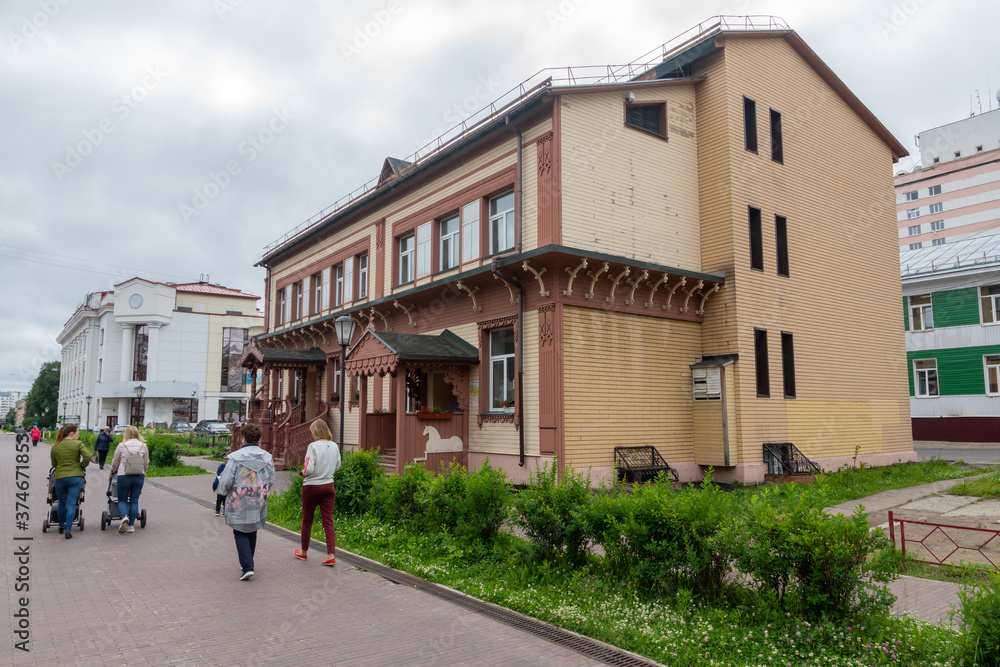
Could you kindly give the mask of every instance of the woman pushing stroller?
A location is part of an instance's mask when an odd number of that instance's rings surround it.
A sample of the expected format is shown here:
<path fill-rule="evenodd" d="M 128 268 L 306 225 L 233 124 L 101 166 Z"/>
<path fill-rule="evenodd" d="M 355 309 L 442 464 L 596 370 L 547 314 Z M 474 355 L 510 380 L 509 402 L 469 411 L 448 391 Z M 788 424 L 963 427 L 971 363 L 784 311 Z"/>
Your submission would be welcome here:
<path fill-rule="evenodd" d="M 120 516 L 122 517 L 118 533 L 135 533 L 134 526 L 138 512 L 138 500 L 141 493 L 149 463 L 149 454 L 148 449 L 137 427 L 130 425 L 124 431 L 122 443 L 116 448 L 111 467 L 109 479 L 113 478 L 115 474 L 119 473 L 117 490 Z"/>
<path fill-rule="evenodd" d="M 77 501 L 84 484 L 84 470 L 90 461 L 92 453 L 78 438 L 78 425 L 68 424 L 58 430 L 55 442 L 50 452 L 51 465 L 55 468 L 54 481 L 54 488 L 58 501 L 58 512 L 59 533 L 64 534 L 66 539 L 72 538 L 71 530 L 76 513 Z"/>

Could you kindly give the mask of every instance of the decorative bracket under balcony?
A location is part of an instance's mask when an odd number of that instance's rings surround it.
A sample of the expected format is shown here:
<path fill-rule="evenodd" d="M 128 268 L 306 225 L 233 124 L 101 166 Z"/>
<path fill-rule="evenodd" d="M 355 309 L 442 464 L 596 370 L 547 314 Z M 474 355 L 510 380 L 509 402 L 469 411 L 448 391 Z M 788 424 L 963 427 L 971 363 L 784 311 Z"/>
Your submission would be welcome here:
<path fill-rule="evenodd" d="M 547 267 L 543 267 L 540 271 L 536 271 L 533 267 L 531 267 L 528 260 L 524 260 L 522 263 L 522 267 L 525 271 L 529 271 L 533 274 L 539 285 L 540 291 L 540 297 L 548 297 L 550 293 L 545 287 L 544 283 L 541 276 L 547 271 Z"/>
<path fill-rule="evenodd" d="M 620 274 L 616 277 L 614 277 L 609 274 L 608 278 L 612 283 L 609 297 L 605 297 L 606 302 L 611 303 L 615 301 L 615 293 L 617 286 L 621 280 L 630 274 L 630 268 L 626 266 Z"/>
<path fill-rule="evenodd" d="M 571 269 L 568 267 L 564 267 L 565 271 L 571 275 L 566 290 L 563 290 L 564 296 L 571 296 L 573 283 L 578 273 L 583 269 L 587 268 L 588 264 L 587 258 L 582 258 L 580 264 L 575 269 Z"/>
<path fill-rule="evenodd" d="M 482 307 L 477 304 L 475 295 L 479 290 L 478 285 L 470 289 L 468 286 L 464 285 L 462 281 L 456 281 L 456 288 L 466 292 L 472 300 L 473 304 L 473 310 L 476 312 L 482 312 Z"/>
<path fill-rule="evenodd" d="M 588 292 L 584 294 L 584 298 L 589 300 L 593 298 L 594 294 L 594 288 L 601 275 L 608 271 L 609 267 L 609 263 L 604 261 L 602 267 L 595 273 L 587 270 L 587 275 L 592 278 Z"/>

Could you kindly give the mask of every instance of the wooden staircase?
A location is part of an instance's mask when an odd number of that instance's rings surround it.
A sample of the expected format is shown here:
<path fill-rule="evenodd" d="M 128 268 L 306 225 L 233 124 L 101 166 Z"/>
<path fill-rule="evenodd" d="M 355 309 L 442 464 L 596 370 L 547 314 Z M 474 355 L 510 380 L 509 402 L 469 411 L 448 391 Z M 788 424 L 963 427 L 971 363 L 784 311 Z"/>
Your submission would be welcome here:
<path fill-rule="evenodd" d="M 396 470 L 396 456 L 397 450 L 393 448 L 391 449 L 387 449 L 381 452 L 379 458 L 379 463 L 383 468 L 387 476 L 395 474 Z"/>

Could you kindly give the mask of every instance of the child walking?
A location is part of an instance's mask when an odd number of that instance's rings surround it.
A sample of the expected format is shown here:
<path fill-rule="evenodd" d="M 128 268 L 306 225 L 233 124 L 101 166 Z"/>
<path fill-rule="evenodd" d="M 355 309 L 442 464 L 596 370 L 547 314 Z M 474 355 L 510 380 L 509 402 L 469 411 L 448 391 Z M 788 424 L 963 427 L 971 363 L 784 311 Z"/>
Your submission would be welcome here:
<path fill-rule="evenodd" d="M 223 517 L 225 514 L 225 505 L 226 495 L 220 494 L 217 493 L 215 509 L 215 516 L 220 516 L 220 507 Z M 218 491 L 220 477 L 226 466 L 226 462 L 219 465 L 212 487 L 213 491 Z"/>

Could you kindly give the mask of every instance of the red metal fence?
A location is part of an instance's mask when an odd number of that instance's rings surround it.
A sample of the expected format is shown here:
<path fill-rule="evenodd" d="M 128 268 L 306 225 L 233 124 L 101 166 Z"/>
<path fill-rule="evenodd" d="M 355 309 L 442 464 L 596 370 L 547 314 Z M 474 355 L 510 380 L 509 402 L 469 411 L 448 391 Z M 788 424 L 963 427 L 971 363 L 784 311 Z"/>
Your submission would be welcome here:
<path fill-rule="evenodd" d="M 889 535 L 895 548 L 896 544 L 896 524 L 899 524 L 899 543 L 904 557 L 907 552 L 907 543 L 911 545 L 911 552 L 915 547 L 917 554 L 927 557 L 913 559 L 919 562 L 949 567 L 960 565 L 983 565 L 987 564 L 1000 571 L 1000 529 L 988 529 L 935 523 L 895 518 L 892 511 L 888 511 Z M 911 525 L 911 538 L 906 537 L 906 525 Z M 913 535 L 920 535 L 919 539 Z"/>

